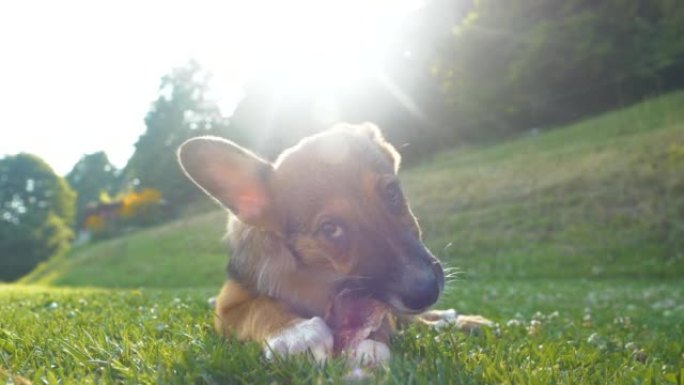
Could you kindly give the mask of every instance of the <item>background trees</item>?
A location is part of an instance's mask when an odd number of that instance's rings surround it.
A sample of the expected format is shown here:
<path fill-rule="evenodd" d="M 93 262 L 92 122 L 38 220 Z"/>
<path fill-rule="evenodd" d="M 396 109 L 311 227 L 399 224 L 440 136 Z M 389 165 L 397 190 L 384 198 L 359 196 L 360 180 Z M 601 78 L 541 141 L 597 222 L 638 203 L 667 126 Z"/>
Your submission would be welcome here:
<path fill-rule="evenodd" d="M 684 86 L 684 3 L 668 0 L 611 0 L 603 1 L 573 0 L 560 3 L 550 0 L 515 0 L 503 2 L 488 0 L 474 1 L 468 15 L 453 27 L 453 33 L 437 42 L 440 47 L 431 70 L 441 82 L 441 90 L 449 105 L 443 119 L 452 123 L 452 127 L 470 139 L 489 138 L 537 127 L 547 127 L 593 114 L 614 107 L 635 102 L 648 95 Z"/>
<path fill-rule="evenodd" d="M 75 194 L 63 178 L 56 175 L 49 166 L 38 157 L 28 154 L 21 154 L 0 159 L 0 257 L 0 280 L 13 280 L 30 271 L 37 263 L 66 248 L 74 235 L 70 228 L 74 219 Z"/>
<path fill-rule="evenodd" d="M 102 193 L 109 195 L 115 195 L 121 186 L 120 172 L 109 161 L 108 156 L 102 151 L 84 155 L 74 166 L 71 171 L 67 174 L 66 179 L 71 187 L 77 191 L 76 210 L 76 224 L 79 225 L 83 222 L 85 212 L 89 204 L 93 204 L 99 202 Z"/>
<path fill-rule="evenodd" d="M 192 136 L 213 134 L 220 135 L 227 130 L 227 119 L 222 116 L 216 103 L 208 97 L 210 75 L 201 69 L 198 63 L 191 62 L 186 66 L 177 68 L 170 74 L 162 78 L 159 95 L 145 118 L 146 129 L 135 145 L 135 150 L 124 170 L 124 177 L 137 188 L 154 188 L 160 191 L 172 211 L 178 210 L 178 205 L 194 200 L 199 194 L 197 190 L 181 173 L 176 160 L 176 150 L 181 143 Z"/>
<path fill-rule="evenodd" d="M 320 118 L 320 110 L 332 105 L 334 121 L 374 121 L 384 128 L 389 139 L 402 150 L 408 163 L 442 148 L 467 143 L 496 141 L 533 129 L 544 129 L 635 102 L 649 96 L 684 86 L 684 2 L 668 0 L 609 0 L 605 1 L 573 0 L 560 3 L 552 0 L 513 0 L 504 2 L 492 0 L 431 0 L 407 18 L 403 30 L 383 50 L 384 63 L 376 75 L 336 93 L 333 99 L 322 99 L 315 91 L 298 90 L 292 95 L 282 95 L 282 90 L 270 88 L 268 82 L 257 78 L 246 88 L 245 97 L 235 111 L 230 124 L 247 133 L 246 143 L 271 157 L 303 136 L 326 127 L 330 122 Z"/>

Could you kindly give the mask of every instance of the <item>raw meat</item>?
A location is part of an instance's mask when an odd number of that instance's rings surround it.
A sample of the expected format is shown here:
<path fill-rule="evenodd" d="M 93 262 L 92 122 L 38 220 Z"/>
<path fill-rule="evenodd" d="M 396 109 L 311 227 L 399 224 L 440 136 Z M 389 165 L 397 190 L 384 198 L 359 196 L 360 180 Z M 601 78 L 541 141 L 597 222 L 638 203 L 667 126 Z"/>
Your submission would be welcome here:
<path fill-rule="evenodd" d="M 350 350 L 356 348 L 361 341 L 368 338 L 371 333 L 379 329 L 389 309 L 387 305 L 371 298 L 355 296 L 353 290 L 345 289 L 335 296 L 331 306 L 327 313 L 325 320 L 328 325 L 332 330 L 334 338 L 334 353 L 338 354 L 346 350 Z"/>

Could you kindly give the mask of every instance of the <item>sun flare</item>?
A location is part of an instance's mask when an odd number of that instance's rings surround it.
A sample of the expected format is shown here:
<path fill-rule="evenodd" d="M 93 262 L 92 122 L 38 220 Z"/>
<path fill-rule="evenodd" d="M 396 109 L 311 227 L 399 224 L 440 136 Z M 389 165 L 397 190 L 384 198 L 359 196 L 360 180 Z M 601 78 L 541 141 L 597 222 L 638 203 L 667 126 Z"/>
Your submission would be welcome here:
<path fill-rule="evenodd" d="M 237 69 L 243 82 L 258 77 L 279 93 L 286 95 L 295 95 L 299 93 L 333 94 L 381 73 L 383 66 L 383 51 L 391 44 L 399 29 L 402 19 L 421 6 L 422 2 L 416 0 L 394 1 L 365 1 L 361 0 L 339 1 L 296 0 L 288 2 L 268 1 L 245 2 L 235 11 L 240 15 L 231 19 L 240 21 L 230 29 L 241 36 L 237 47 L 223 47 L 216 51 L 207 65 L 217 76 L 215 86 L 219 95 L 234 95 L 235 89 L 222 73 L 224 68 Z"/>
<path fill-rule="evenodd" d="M 381 72 L 383 51 L 396 37 L 402 21 L 423 4 L 421 0 L 347 0 L 294 0 L 285 2 L 274 0 L 236 0 L 226 1 L 202 0 L 170 2 L 161 1 L 98 3 L 70 0 L 51 2 L 39 0 L 41 13 L 36 14 L 34 2 L 11 2 L 0 7 L 0 41 L 8 59 L 2 63 L 0 101 L 4 108 L 3 125 L 16 128 L 3 139 L 0 156 L 23 151 L 39 154 L 61 174 L 66 174 L 82 154 L 104 149 L 117 167 L 123 167 L 133 151 L 136 139 L 145 128 L 143 117 L 159 91 L 159 76 L 194 59 L 214 75 L 211 84 L 212 97 L 229 117 L 245 94 L 244 86 L 255 78 L 286 98 L 302 93 L 322 95 L 320 114 L 333 116 L 334 105 L 332 96 Z M 61 142 L 63 137 L 80 137 L 78 141 Z"/>

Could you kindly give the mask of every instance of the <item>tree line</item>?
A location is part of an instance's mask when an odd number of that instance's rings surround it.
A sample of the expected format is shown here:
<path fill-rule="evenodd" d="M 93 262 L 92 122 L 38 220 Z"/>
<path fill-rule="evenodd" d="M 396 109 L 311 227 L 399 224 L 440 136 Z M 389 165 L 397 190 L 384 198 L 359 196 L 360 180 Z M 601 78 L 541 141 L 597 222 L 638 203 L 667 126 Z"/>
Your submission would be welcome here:
<path fill-rule="evenodd" d="M 460 144 L 501 140 L 532 129 L 542 130 L 684 86 L 684 2 L 677 0 L 570 0 L 562 2 L 551 0 L 433 0 L 407 18 L 402 33 L 381 50 L 385 63 L 380 74 L 323 100 L 316 90 L 306 90 L 283 100 L 280 90 L 258 75 L 245 86 L 245 95 L 231 116 L 224 116 L 209 92 L 211 77 L 196 61 L 175 69 L 161 79 L 158 96 L 145 117 L 146 130 L 137 140 L 134 153 L 122 170 L 115 169 L 103 152 L 84 155 L 64 179 L 58 176 L 37 156 L 21 154 L 0 159 L 0 280 L 12 280 L 26 273 L 39 262 L 67 248 L 76 228 L 83 224 L 92 205 L 129 193 L 135 208 L 146 202 L 144 197 L 161 197 L 162 208 L 149 209 L 141 220 L 124 224 L 150 225 L 173 217 L 201 195 L 181 174 L 175 162 L 175 150 L 184 140 L 197 135 L 220 135 L 256 150 L 269 159 L 304 136 L 321 130 L 335 121 L 377 122 L 410 163 L 430 156 L 435 150 Z M 334 114 L 324 114 L 332 107 Z"/>

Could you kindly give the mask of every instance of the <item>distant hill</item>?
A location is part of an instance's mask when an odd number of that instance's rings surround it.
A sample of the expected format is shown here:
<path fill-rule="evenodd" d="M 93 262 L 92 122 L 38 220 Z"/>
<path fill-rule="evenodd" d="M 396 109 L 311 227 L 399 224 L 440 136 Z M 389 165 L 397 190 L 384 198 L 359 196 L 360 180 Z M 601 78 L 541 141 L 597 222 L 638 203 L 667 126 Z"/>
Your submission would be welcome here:
<path fill-rule="evenodd" d="M 526 277 L 678 277 L 684 276 L 684 91 L 654 99 L 575 124 L 544 132 L 533 131 L 517 140 L 484 147 L 458 149 L 437 154 L 429 161 L 401 172 L 401 177 L 430 247 L 448 266 L 457 267 L 469 278 Z M 155 287 L 218 286 L 223 279 L 226 256 L 221 238 L 225 228 L 225 213 L 218 211 L 183 219 L 117 239 L 76 248 L 66 255 L 50 260 L 23 279 L 24 283 L 118 287 Z"/>

